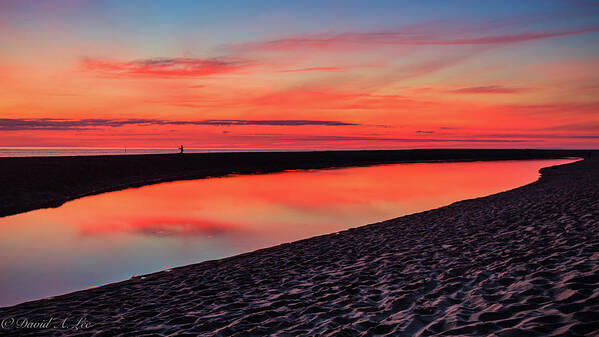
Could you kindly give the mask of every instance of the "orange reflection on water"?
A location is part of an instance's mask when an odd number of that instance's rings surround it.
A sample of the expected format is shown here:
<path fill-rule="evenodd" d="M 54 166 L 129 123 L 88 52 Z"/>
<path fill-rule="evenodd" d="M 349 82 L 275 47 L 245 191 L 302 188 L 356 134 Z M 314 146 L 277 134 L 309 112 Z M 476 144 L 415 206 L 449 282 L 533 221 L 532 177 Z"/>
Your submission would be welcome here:
<path fill-rule="evenodd" d="M 242 176 L 168 183 L 113 193 L 108 197 L 100 196 L 78 201 L 78 207 L 69 211 L 71 217 L 76 217 L 80 232 L 86 234 L 121 232 L 155 235 L 209 235 L 268 232 L 268 236 L 278 236 L 281 240 L 292 239 L 344 229 L 349 227 L 429 209 L 459 200 L 493 193 L 525 184 L 536 179 L 540 167 L 551 164 L 556 161 L 446 163 L 423 163 L 387 165 L 329 170 L 299 171 L 265 175 Z M 94 208 L 94 217 L 90 219 L 90 208 Z"/>
<path fill-rule="evenodd" d="M 3 244 L 0 248 L 0 306 L 88 287 L 95 284 L 122 280 L 132 275 L 157 271 L 166 265 L 175 266 L 228 256 L 290 241 L 336 231 L 442 206 L 459 200 L 487 195 L 520 186 L 536 180 L 539 168 L 573 161 L 569 160 L 535 160 L 490 162 L 401 164 L 313 171 L 297 171 L 272 174 L 228 177 L 167 183 L 92 196 L 69 202 L 59 208 L 40 210 L 0 219 L 0 233 Z"/>

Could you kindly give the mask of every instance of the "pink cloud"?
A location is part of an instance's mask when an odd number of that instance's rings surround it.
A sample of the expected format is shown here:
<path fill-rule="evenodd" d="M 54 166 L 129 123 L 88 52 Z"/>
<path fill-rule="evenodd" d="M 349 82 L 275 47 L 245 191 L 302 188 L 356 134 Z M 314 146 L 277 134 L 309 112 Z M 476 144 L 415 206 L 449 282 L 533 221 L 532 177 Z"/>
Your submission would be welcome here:
<path fill-rule="evenodd" d="M 280 72 L 296 72 L 315 71 L 337 71 L 347 69 L 347 67 L 312 67 L 310 68 L 290 69 L 277 71 Z"/>
<path fill-rule="evenodd" d="M 505 112 L 523 114 L 544 114 L 567 115 L 571 116 L 575 114 L 584 115 L 591 115 L 596 116 L 599 112 L 599 103 L 593 102 L 588 103 L 568 102 L 563 102 L 559 103 L 537 104 L 521 104 L 499 105 L 495 106 L 494 109 Z"/>
<path fill-rule="evenodd" d="M 517 88 L 513 88 L 496 85 L 492 85 L 488 86 L 469 87 L 452 90 L 449 92 L 460 94 L 505 94 L 520 93 L 526 91 L 525 89 Z"/>
<path fill-rule="evenodd" d="M 503 44 L 529 41 L 599 31 L 599 27 L 595 26 L 580 29 L 549 32 L 523 32 L 511 34 L 490 35 L 468 38 L 447 38 L 441 37 L 442 33 L 425 30 L 418 31 L 412 28 L 373 32 L 354 32 L 331 34 L 302 35 L 279 39 L 243 44 L 240 48 L 248 50 L 260 50 L 283 51 L 303 48 L 308 49 L 337 48 L 364 45 L 477 45 Z"/>
<path fill-rule="evenodd" d="M 578 131 L 583 131 L 594 132 L 599 135 L 599 120 L 595 120 L 593 121 L 588 121 L 576 123 L 565 124 L 557 125 L 549 127 L 541 128 L 541 130 L 555 130 Z"/>
<path fill-rule="evenodd" d="M 250 66 L 249 62 L 237 60 L 211 59 L 187 58 L 156 58 L 123 62 L 119 61 L 101 60 L 90 58 L 83 58 L 81 62 L 82 67 L 87 70 L 98 72 L 104 75 L 119 77 L 120 76 L 161 77 L 171 78 L 184 77 L 195 77 L 234 72 L 246 68 Z"/>
<path fill-rule="evenodd" d="M 387 108 L 413 106 L 414 102 L 400 95 L 383 95 L 360 91 L 344 91 L 325 88 L 293 88 L 291 89 L 275 92 L 252 99 L 248 104 L 255 106 L 285 108 L 289 107 L 300 108 L 339 109 L 383 109 Z"/>

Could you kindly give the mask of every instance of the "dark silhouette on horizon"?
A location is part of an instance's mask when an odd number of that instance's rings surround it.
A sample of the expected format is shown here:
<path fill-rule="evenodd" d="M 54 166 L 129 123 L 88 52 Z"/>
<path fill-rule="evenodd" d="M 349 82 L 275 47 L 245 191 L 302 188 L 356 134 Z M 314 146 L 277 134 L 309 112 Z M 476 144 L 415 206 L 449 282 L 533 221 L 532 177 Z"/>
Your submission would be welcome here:
<path fill-rule="evenodd" d="M 182 144 L 179 148 L 180 152 L 180 154 L 183 154 L 184 150 L 183 146 Z"/>

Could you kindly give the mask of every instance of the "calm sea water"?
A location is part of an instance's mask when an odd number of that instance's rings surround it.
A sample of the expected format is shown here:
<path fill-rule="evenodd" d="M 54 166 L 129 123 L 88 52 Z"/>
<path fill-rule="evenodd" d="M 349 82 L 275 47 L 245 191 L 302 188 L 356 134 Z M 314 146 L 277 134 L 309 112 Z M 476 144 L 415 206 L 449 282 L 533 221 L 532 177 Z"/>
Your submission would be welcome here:
<path fill-rule="evenodd" d="M 539 168 L 570 162 L 574 160 L 532 160 L 487 162 L 398 164 L 326 170 L 296 171 L 272 174 L 238 176 L 166 183 L 87 197 L 69 202 L 58 208 L 33 211 L 0 219 L 0 307 L 29 300 L 65 293 L 177 266 L 225 257 L 261 248 L 370 223 L 441 206 L 464 199 L 482 196 L 517 187 L 536 180 Z"/>
<path fill-rule="evenodd" d="M 160 154 L 179 153 L 178 147 L 168 148 L 96 148 L 74 147 L 0 147 L 0 157 L 32 157 L 55 156 L 79 156 L 102 155 L 122 155 L 145 154 Z M 215 149 L 191 148 L 184 148 L 185 153 L 200 153 L 223 152 L 258 152 L 281 151 L 291 151 L 290 149 L 225 149 L 221 148 Z M 293 149 L 292 151 L 311 151 L 304 149 Z"/>

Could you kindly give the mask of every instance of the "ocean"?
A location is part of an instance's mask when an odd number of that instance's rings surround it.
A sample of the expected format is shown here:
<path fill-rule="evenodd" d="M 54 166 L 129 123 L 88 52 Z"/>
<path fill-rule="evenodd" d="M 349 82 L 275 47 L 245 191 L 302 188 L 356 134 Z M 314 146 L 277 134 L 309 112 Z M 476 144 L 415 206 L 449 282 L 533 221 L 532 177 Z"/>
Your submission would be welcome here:
<path fill-rule="evenodd" d="M 80 147 L 0 147 L 0 157 L 35 157 L 58 156 L 81 156 L 104 155 L 125 155 L 148 154 L 168 154 L 179 153 L 178 147 L 168 148 L 102 148 Z M 220 148 L 216 149 L 194 148 L 185 148 L 184 153 L 204 153 L 227 152 L 250 152 L 293 151 L 314 151 L 311 149 L 242 149 L 226 149 Z"/>

